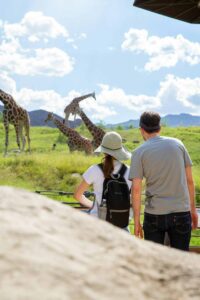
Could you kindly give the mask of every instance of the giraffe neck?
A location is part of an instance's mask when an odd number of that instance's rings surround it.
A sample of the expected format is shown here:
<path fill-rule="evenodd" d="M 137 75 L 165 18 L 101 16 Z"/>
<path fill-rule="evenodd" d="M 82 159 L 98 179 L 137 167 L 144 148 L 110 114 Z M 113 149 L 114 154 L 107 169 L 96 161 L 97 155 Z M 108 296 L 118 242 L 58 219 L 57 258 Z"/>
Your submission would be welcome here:
<path fill-rule="evenodd" d="M 92 97 L 93 97 L 94 99 L 95 95 L 94 93 L 90 93 L 79 97 L 76 97 L 73 101 L 77 102 L 78 103 L 83 100 L 87 98 Z"/>
<path fill-rule="evenodd" d="M 94 138 L 96 136 L 96 132 L 100 130 L 100 128 L 98 127 L 93 123 L 92 122 L 82 110 L 80 109 L 78 112 L 78 113 L 86 126 Z"/>
<path fill-rule="evenodd" d="M 0 91 L 0 100 L 4 105 L 6 107 L 10 107 L 15 106 L 17 105 L 15 101 L 14 100 L 11 95 L 8 94 L 1 90 Z"/>
<path fill-rule="evenodd" d="M 73 132 L 73 129 L 70 128 L 64 125 L 62 122 L 55 118 L 52 119 L 52 120 L 57 127 L 64 135 L 69 136 L 69 134 Z"/>

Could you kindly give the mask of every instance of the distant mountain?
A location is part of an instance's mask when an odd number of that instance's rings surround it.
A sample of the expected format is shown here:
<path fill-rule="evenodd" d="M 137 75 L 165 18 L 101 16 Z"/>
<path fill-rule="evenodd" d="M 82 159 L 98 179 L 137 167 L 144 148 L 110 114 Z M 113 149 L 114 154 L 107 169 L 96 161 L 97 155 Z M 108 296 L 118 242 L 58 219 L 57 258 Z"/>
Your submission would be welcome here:
<path fill-rule="evenodd" d="M 47 111 L 43 110 L 33 110 L 35 111 L 30 111 L 29 114 L 30 118 L 31 126 L 43 126 L 56 127 L 54 123 L 51 121 L 50 121 L 47 123 L 44 122 L 47 117 L 48 113 Z M 69 121 L 69 124 L 71 128 L 73 128 L 77 127 L 82 123 L 81 119 L 77 119 L 74 121 Z M 56 114 L 54 114 L 55 117 L 62 122 L 63 120 L 63 118 L 62 118 Z"/>
<path fill-rule="evenodd" d="M 174 127 L 181 126 L 185 127 L 190 126 L 200 126 L 200 116 L 194 116 L 189 114 L 181 113 L 183 114 L 175 115 L 169 114 L 162 118 L 162 123 L 168 126 Z"/>
<path fill-rule="evenodd" d="M 31 126 L 47 126 L 55 128 L 56 127 L 54 123 L 50 121 L 47 123 L 44 122 L 47 117 L 48 113 L 47 111 L 43 110 L 33 110 L 35 111 L 30 111 L 29 113 Z M 77 119 L 74 121 L 69 121 L 69 124 L 71 128 L 73 128 L 77 127 L 82 123 L 81 119 Z M 63 118 L 55 114 L 54 115 L 55 117 L 61 121 L 63 121 Z M 4 111 L 3 110 L 3 106 L 0 105 L 0 112 Z"/>
<path fill-rule="evenodd" d="M 181 126 L 185 127 L 192 126 L 200 126 L 200 116 L 195 116 L 188 114 L 182 113 L 178 115 L 169 114 L 163 117 L 162 120 L 162 124 L 163 124 L 170 127 L 176 127 Z M 35 110 L 30 112 L 29 113 L 29 114 L 31 122 L 31 126 L 45 126 L 56 127 L 52 122 L 48 122 L 48 124 L 47 124 L 43 121 L 46 119 L 48 112 L 44 110 Z M 131 120 L 124 122 L 113 124 L 106 124 L 105 126 L 108 128 L 114 128 L 120 126 L 126 129 L 130 127 L 130 126 L 137 127 L 139 126 L 139 121 L 138 119 L 136 120 Z M 70 127 L 74 128 L 78 126 L 82 123 L 81 119 L 77 119 L 74 121 L 69 121 Z M 59 116 L 55 114 L 54 114 L 60 121 L 64 120 Z M 2 112 L 4 107 L 0 105 L 0 112 Z"/>
<path fill-rule="evenodd" d="M 188 114 L 183 113 L 178 115 L 173 115 L 171 114 L 167 115 L 162 118 L 162 124 L 163 124 L 170 127 L 176 127 L 181 126 L 185 127 L 192 126 L 200 126 L 200 116 L 195 116 Z M 139 121 L 138 119 L 136 120 L 130 120 L 128 121 L 115 124 L 107 124 L 106 127 L 112 128 L 120 126 L 127 129 L 128 128 L 131 126 L 136 127 L 140 126 L 139 125 Z"/>

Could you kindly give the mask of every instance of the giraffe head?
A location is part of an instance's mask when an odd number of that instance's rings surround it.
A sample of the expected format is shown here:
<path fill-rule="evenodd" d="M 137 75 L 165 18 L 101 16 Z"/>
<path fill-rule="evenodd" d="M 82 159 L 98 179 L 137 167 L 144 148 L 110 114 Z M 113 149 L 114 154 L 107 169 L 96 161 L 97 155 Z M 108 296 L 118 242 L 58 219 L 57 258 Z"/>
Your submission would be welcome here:
<path fill-rule="evenodd" d="M 90 94 L 89 94 L 74 98 L 69 105 L 66 106 L 64 111 L 65 115 L 65 121 L 66 125 L 68 123 L 68 119 L 70 114 L 74 115 L 74 120 L 76 116 L 76 115 L 80 109 L 79 105 L 80 101 L 81 101 L 89 97 L 93 97 L 96 100 L 95 92 L 94 92 Z"/>
<path fill-rule="evenodd" d="M 44 122 L 46 123 L 47 122 L 51 120 L 53 120 L 54 116 L 52 115 L 54 114 L 49 112 L 47 116 L 47 117 Z"/>

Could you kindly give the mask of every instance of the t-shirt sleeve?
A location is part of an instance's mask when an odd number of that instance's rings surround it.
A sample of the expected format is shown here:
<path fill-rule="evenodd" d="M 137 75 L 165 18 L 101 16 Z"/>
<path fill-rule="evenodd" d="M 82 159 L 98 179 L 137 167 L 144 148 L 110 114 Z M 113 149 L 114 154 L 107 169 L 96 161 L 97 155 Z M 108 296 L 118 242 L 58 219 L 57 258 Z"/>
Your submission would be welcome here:
<path fill-rule="evenodd" d="M 193 164 L 189 154 L 187 150 L 183 144 L 183 149 L 184 161 L 185 167 L 192 166 L 192 164 Z"/>
<path fill-rule="evenodd" d="M 141 155 L 138 150 L 137 152 L 137 150 L 132 153 L 131 162 L 130 170 L 129 175 L 129 180 L 131 180 L 135 178 L 138 178 L 143 179 L 143 168 L 142 164 Z"/>
<path fill-rule="evenodd" d="M 89 184 L 93 184 L 94 182 L 95 176 L 98 176 L 96 175 L 97 171 L 97 167 L 98 166 L 94 165 L 90 167 L 83 173 L 83 175 L 82 176 L 85 181 Z"/>

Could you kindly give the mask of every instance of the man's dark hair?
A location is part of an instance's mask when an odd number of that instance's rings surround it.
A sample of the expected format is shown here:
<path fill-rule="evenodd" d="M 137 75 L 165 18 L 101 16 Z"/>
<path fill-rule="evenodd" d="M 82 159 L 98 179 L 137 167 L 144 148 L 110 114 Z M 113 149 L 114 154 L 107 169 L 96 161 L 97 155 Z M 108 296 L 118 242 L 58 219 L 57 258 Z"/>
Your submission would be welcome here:
<path fill-rule="evenodd" d="M 159 131 L 161 127 L 160 126 L 160 122 L 161 118 L 159 114 L 154 112 L 144 112 L 141 116 L 139 126 L 144 129 L 147 133 L 152 133 L 157 132 Z"/>

